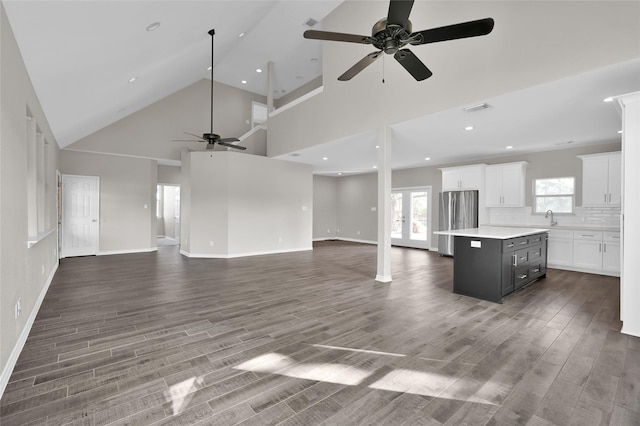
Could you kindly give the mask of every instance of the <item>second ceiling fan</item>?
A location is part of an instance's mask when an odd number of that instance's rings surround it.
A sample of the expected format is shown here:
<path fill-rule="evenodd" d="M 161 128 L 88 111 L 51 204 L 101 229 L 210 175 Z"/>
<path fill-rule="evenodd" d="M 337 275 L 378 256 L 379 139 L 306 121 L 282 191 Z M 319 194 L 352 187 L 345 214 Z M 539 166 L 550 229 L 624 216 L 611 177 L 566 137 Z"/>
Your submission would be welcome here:
<path fill-rule="evenodd" d="M 378 21 L 373 27 L 371 36 L 313 30 L 306 30 L 303 37 L 310 39 L 356 43 L 373 45 L 378 50 L 367 55 L 339 77 L 339 81 L 348 81 L 385 53 L 394 55 L 396 60 L 418 81 L 428 78 L 433 74 L 425 64 L 408 49 L 403 48 L 407 45 L 418 45 L 485 35 L 492 31 L 495 21 L 491 18 L 487 18 L 413 32 L 411 23 L 408 19 L 414 4 L 414 0 L 390 0 L 389 8 L 387 17 Z"/>
<path fill-rule="evenodd" d="M 231 148 L 242 150 L 246 150 L 246 147 L 232 143 L 241 141 L 234 137 L 222 138 L 217 134 L 213 133 L 213 92 L 214 82 L 213 78 L 214 40 L 215 30 L 211 29 L 208 33 L 211 37 L 211 76 L 210 99 L 210 131 L 201 135 L 203 136 L 188 132 L 184 133 L 199 138 L 196 140 L 173 140 L 179 142 L 203 142 L 207 143 L 206 149 L 214 149 L 215 145 L 216 144 Z"/>

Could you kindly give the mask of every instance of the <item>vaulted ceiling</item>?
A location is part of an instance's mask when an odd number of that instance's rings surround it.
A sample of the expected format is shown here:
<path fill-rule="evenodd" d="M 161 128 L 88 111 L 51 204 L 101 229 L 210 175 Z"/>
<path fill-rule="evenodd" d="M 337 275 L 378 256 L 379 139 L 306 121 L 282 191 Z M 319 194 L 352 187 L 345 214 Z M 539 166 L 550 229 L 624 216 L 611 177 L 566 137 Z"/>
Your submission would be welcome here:
<path fill-rule="evenodd" d="M 323 58 L 323 43 L 301 37 L 310 19 L 318 22 L 314 29 L 323 29 L 323 19 L 349 4 L 351 10 L 367 3 L 359 1 L 316 0 L 196 1 L 34 1 L 2 0 L 38 97 L 60 146 L 65 147 L 209 75 L 211 39 L 206 31 L 215 28 L 215 81 L 266 96 L 268 75 L 265 71 L 270 60 L 274 65 L 274 98 L 279 98 L 323 74 Z M 481 100 L 491 107 L 476 113 L 465 112 L 466 103 L 432 113 L 406 117 L 390 125 L 394 140 L 393 168 L 439 164 L 507 154 L 506 146 L 515 145 L 512 152 L 528 152 L 619 140 L 620 120 L 613 106 L 602 102 L 603 97 L 640 90 L 640 40 L 635 41 L 639 51 L 635 59 Z M 473 72 L 475 56 L 464 56 L 463 52 L 499 60 L 506 38 L 522 37 L 529 49 L 553 49 L 553 45 L 536 46 L 536 34 L 514 26 L 515 20 L 508 20 L 509 8 L 515 13 L 520 3 L 487 2 L 488 7 L 505 12 L 495 31 L 480 43 L 453 42 L 432 47 L 415 47 L 415 53 L 426 58 L 435 75 L 427 83 L 437 87 L 447 74 L 456 73 L 454 61 L 462 72 Z M 282 154 L 278 158 L 313 164 L 316 173 L 330 174 L 371 171 L 377 160 L 375 134 L 368 132 L 343 136 L 318 145 Z M 461 3 L 455 16 L 432 16 L 438 2 L 416 1 L 414 29 L 457 22 L 463 18 L 485 18 L 477 15 L 480 2 Z M 339 73 L 373 49 L 330 42 L 330 53 L 339 55 Z M 371 24 L 368 9 L 347 27 L 330 30 L 366 34 Z M 573 25 L 586 16 L 575 16 L 576 21 L 560 23 L 550 14 L 549 25 L 584 30 L 584 25 Z M 616 27 L 610 22 L 584 35 L 585 40 Z M 385 70 L 382 60 L 376 66 L 364 71 L 359 84 L 370 74 Z M 386 2 L 374 3 L 376 19 L 386 12 Z M 576 59 L 556 51 L 557 63 Z M 386 70 L 389 75 L 398 64 L 389 60 Z M 531 27 L 545 32 L 544 23 L 531 23 Z M 570 32 L 565 36 L 578 40 L 583 35 Z M 540 6 L 553 12 L 552 1 Z M 323 76 L 333 83 L 338 74 Z M 551 63 L 538 64 L 541 68 L 557 66 Z M 640 25 L 640 16 L 633 21 Z"/>

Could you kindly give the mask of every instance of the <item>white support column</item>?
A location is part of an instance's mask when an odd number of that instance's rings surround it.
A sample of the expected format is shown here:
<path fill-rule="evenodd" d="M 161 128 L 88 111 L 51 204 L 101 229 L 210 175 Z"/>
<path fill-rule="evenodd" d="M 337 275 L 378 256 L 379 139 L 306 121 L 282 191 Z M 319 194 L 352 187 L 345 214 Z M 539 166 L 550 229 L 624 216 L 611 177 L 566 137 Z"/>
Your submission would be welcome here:
<path fill-rule="evenodd" d="M 640 91 L 617 97 L 621 109 L 622 121 L 622 169 L 623 173 L 622 182 L 622 217 L 621 222 L 622 234 L 620 300 L 620 313 L 623 324 L 621 332 L 630 335 L 640 337 L 640 286 L 640 267 L 638 263 L 640 256 L 640 193 L 637 189 L 640 185 L 640 170 L 638 166 L 640 162 Z"/>
<path fill-rule="evenodd" d="M 273 81 L 274 83 L 274 63 L 271 61 L 268 62 L 267 76 L 268 80 L 267 103 L 267 113 L 271 113 L 274 109 L 274 100 L 273 96 L 274 86 Z"/>
<path fill-rule="evenodd" d="M 390 130 L 387 125 L 383 125 L 378 128 L 378 234 L 377 265 L 377 274 L 375 280 L 381 282 L 391 282 L 391 223 L 392 219 L 391 204 L 391 150 Z"/>

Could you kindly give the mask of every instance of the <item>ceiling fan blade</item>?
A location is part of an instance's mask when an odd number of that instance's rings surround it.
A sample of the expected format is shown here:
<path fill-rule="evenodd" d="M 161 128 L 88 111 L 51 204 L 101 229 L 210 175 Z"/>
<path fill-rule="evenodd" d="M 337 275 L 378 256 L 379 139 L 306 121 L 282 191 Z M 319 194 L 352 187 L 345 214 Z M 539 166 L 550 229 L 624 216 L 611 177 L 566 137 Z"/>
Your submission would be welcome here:
<path fill-rule="evenodd" d="M 421 40 L 410 44 L 424 44 L 444 41 L 479 36 L 490 34 L 494 26 L 494 20 L 491 18 L 486 18 L 484 19 L 476 20 L 452 25 L 429 29 L 414 33 L 411 35 L 421 34 L 422 36 Z"/>
<path fill-rule="evenodd" d="M 420 59 L 413 54 L 410 50 L 406 49 L 400 49 L 393 57 L 418 81 L 424 80 L 430 77 L 432 73 L 424 64 Z"/>
<path fill-rule="evenodd" d="M 242 150 L 246 150 L 247 148 L 243 146 L 237 145 L 231 143 L 223 142 L 222 140 L 217 142 L 219 143 L 217 144 L 231 148 Z"/>
<path fill-rule="evenodd" d="M 369 44 L 373 43 L 369 36 L 356 35 L 352 34 L 341 33 L 313 30 L 307 30 L 303 34 L 304 38 L 311 39 L 331 41 L 349 42 L 354 43 Z"/>
<path fill-rule="evenodd" d="M 184 133 L 194 137 L 198 138 L 199 141 L 207 141 L 200 135 L 198 135 L 188 132 L 185 131 Z"/>
<path fill-rule="evenodd" d="M 237 138 L 233 137 L 228 137 L 230 138 L 221 138 L 220 137 L 219 142 L 231 143 L 229 142 L 237 142 L 241 141 Z"/>
<path fill-rule="evenodd" d="M 172 140 L 172 142 L 198 142 L 200 143 L 204 141 L 202 140 L 187 139 L 184 139 L 180 140 Z"/>
<path fill-rule="evenodd" d="M 404 28 L 406 26 L 414 1 L 412 0 L 391 0 L 389 6 L 388 14 L 387 19 L 387 24 L 398 25 Z"/>
<path fill-rule="evenodd" d="M 378 51 L 371 53 L 366 56 L 349 69 L 338 78 L 339 81 L 348 81 L 368 66 L 373 63 L 376 59 L 382 55 L 382 51 Z"/>

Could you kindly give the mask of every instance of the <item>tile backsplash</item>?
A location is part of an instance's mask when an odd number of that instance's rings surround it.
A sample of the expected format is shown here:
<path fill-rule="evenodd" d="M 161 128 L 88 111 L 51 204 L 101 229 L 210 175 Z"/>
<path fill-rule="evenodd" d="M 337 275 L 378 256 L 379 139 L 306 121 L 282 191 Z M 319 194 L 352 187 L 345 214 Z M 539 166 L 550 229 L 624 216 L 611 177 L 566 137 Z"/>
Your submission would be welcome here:
<path fill-rule="evenodd" d="M 559 226 L 588 226 L 618 228 L 620 227 L 620 216 L 621 212 L 620 207 L 575 207 L 574 214 L 569 215 L 563 214 L 554 214 L 554 220 L 557 221 Z M 543 214 L 532 214 L 532 208 L 528 206 L 517 208 L 487 208 L 488 225 L 524 225 L 545 226 L 549 226 L 549 218 L 545 218 Z"/>

